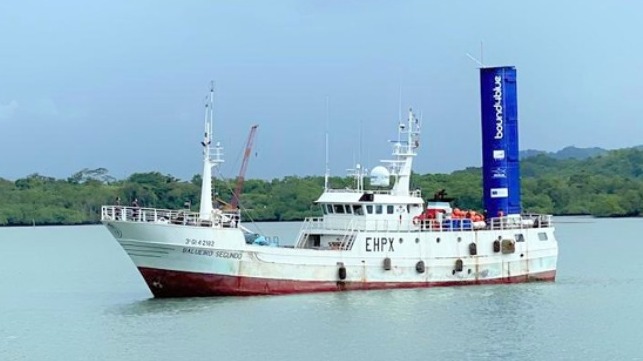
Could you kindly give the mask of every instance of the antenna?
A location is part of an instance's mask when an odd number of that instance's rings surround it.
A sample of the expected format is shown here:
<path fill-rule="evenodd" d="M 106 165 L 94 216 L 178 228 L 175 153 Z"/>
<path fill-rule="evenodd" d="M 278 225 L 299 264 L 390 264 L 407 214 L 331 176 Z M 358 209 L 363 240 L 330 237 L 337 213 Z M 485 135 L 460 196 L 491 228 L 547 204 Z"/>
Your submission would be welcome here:
<path fill-rule="evenodd" d="M 363 121 L 364 120 L 360 119 L 359 128 L 359 139 L 358 158 L 358 162 L 361 163 L 362 163 L 362 137 Z"/>
<path fill-rule="evenodd" d="M 329 175 L 330 171 L 329 166 L 329 133 L 328 135 L 329 127 L 329 117 L 330 117 L 329 113 L 330 111 L 329 98 L 330 97 L 326 96 L 326 120 L 325 143 L 325 169 L 324 188 L 326 191 L 329 187 Z"/>
<path fill-rule="evenodd" d="M 401 132 L 404 127 L 402 117 L 402 92 L 401 79 L 400 81 L 399 94 L 398 115 L 398 139 L 397 143 L 399 144 L 401 141 Z"/>
<path fill-rule="evenodd" d="M 483 41 L 480 41 L 480 62 L 483 64 L 484 63 L 483 58 Z"/>
<path fill-rule="evenodd" d="M 207 160 L 209 160 L 209 156 L 210 146 L 212 139 L 212 133 L 213 129 L 212 125 L 213 121 L 213 92 L 214 94 L 213 82 L 212 82 L 209 96 L 210 97 L 206 96 L 205 101 L 205 108 L 204 131 L 204 139 L 201 143 L 204 148 L 204 155 Z"/>
<path fill-rule="evenodd" d="M 204 134 L 204 138 L 202 142 L 201 143 L 204 148 L 204 155 L 206 154 L 206 150 L 209 144 L 210 144 L 209 131 L 209 126 L 208 122 L 209 116 L 209 106 L 208 97 L 205 98 L 205 103 Z"/>
<path fill-rule="evenodd" d="M 399 90 L 398 109 L 398 121 L 401 122 L 402 120 L 402 91 L 401 76 L 400 78 Z"/>
<path fill-rule="evenodd" d="M 212 140 L 212 133 L 214 130 L 214 80 L 211 80 L 210 83 L 210 129 L 208 129 L 208 137 L 210 138 L 208 143 L 209 145 Z"/>

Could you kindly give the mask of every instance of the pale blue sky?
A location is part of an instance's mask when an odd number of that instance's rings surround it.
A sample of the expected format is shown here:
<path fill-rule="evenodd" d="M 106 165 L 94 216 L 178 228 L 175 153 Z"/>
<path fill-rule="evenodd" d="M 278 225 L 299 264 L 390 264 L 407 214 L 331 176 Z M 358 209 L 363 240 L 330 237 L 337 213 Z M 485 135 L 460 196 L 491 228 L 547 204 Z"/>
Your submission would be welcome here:
<path fill-rule="evenodd" d="M 83 168 L 106 167 L 117 179 L 139 171 L 158 171 L 186 179 L 201 171 L 200 146 L 204 99 L 211 79 L 216 82 L 216 137 L 224 143 L 227 161 L 222 174 L 232 178 L 238 172 L 242 150 L 251 124 L 260 124 L 256 141 L 256 155 L 251 159 L 247 177 L 270 178 L 288 175 L 323 175 L 324 169 L 325 97 L 330 99 L 331 172 L 342 177 L 358 158 L 360 125 L 362 129 L 362 163 L 370 169 L 391 153 L 387 140 L 395 137 L 400 83 L 404 108 L 412 107 L 423 114 L 422 148 L 415 164 L 416 172 L 447 172 L 481 164 L 478 77 L 476 66 L 464 53 L 478 54 L 483 40 L 485 65 L 516 65 L 518 72 L 520 147 L 553 151 L 568 145 L 618 148 L 643 144 L 643 104 L 642 3 L 637 1 L 271 1 L 33 1 L 1 1 L 0 7 L 0 177 L 15 179 L 35 172 L 64 178 Z"/>

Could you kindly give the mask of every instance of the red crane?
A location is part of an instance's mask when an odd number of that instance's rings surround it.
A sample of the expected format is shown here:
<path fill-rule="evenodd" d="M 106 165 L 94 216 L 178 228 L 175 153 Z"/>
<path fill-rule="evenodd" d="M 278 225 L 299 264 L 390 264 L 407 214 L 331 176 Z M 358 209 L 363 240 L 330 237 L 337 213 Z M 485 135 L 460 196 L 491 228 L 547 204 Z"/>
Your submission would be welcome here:
<path fill-rule="evenodd" d="M 252 125 L 248 138 L 241 167 L 239 174 L 237 178 L 235 190 L 232 196 L 232 199 L 230 205 L 231 209 L 238 209 L 239 199 L 243 186 L 245 175 L 249 161 L 250 156 L 254 139 L 258 125 Z"/>

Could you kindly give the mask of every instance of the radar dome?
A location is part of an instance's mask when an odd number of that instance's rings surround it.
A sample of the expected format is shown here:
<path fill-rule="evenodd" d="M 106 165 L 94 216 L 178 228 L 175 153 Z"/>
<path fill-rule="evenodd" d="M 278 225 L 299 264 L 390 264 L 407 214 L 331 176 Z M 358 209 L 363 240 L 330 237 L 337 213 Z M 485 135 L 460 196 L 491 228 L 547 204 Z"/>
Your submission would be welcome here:
<path fill-rule="evenodd" d="M 390 182 L 390 173 L 387 168 L 381 166 L 377 166 L 372 169 L 370 176 L 370 182 L 371 186 L 382 187 L 388 187 Z"/>

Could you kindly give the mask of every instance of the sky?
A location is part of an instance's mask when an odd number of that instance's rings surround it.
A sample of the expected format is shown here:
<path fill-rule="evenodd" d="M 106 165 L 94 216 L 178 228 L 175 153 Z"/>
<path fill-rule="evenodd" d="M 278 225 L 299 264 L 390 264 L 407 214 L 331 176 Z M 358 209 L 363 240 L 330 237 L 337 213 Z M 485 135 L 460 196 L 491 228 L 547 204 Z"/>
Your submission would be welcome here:
<path fill-rule="evenodd" d="M 0 177 L 13 180 L 35 173 L 63 179 L 82 169 L 104 167 L 118 180 L 137 172 L 157 171 L 187 180 L 202 170 L 201 148 L 205 98 L 211 81 L 215 82 L 215 137 L 223 145 L 226 161 L 219 174 L 230 179 L 237 175 L 250 126 L 259 125 L 246 177 L 266 179 L 324 174 L 325 164 L 325 133 L 329 135 L 329 163 L 332 176 L 342 176 L 358 162 L 370 170 L 391 155 L 389 140 L 395 139 L 399 115 L 411 107 L 422 119 L 421 147 L 413 169 L 419 173 L 443 173 L 481 164 L 481 142 L 478 65 L 466 53 L 488 66 L 512 65 L 517 67 L 520 148 L 556 151 L 566 146 L 620 148 L 643 144 L 643 91 L 642 2 L 632 1 L 367 1 L 346 0 L 254 1 L 88 1 L 73 0 L 45 1 L 0 1 L 0 155 Z"/>

